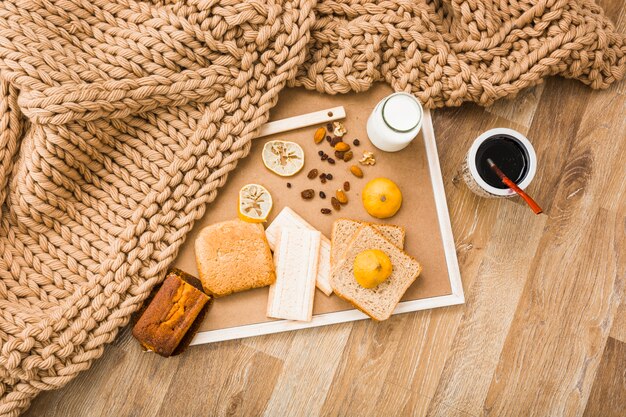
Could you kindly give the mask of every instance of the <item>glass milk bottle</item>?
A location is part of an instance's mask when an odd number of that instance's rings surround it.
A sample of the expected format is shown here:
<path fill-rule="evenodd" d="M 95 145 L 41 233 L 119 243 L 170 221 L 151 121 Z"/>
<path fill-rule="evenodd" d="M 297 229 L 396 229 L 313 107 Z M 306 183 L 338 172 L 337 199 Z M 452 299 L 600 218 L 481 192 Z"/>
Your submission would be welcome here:
<path fill-rule="evenodd" d="M 381 150 L 389 152 L 395 152 L 404 149 L 417 135 L 421 128 L 423 116 L 423 109 L 420 103 L 413 95 L 403 92 L 397 92 L 386 97 L 378 103 L 372 112 L 367 122 L 367 133 L 370 140 L 374 146 Z"/>

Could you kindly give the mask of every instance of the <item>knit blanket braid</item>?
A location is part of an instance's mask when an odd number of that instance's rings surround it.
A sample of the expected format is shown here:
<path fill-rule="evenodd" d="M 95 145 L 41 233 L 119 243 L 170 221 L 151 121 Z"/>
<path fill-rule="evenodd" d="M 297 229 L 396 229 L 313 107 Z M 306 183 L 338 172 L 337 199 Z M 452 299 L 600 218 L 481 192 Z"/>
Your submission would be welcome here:
<path fill-rule="evenodd" d="M 603 88 L 624 77 L 626 70 L 626 37 L 616 31 L 595 3 L 583 0 L 163 0 L 0 0 L 0 416 L 17 416 L 41 390 L 60 388 L 97 359 L 164 274 L 195 220 L 199 219 L 240 159 L 247 155 L 252 141 L 285 86 L 299 86 L 331 94 L 366 90 L 376 81 L 385 81 L 397 90 L 413 92 L 427 107 L 456 106 L 469 100 L 486 106 L 501 97 L 510 96 L 552 74 L 575 78 L 595 88 Z"/>

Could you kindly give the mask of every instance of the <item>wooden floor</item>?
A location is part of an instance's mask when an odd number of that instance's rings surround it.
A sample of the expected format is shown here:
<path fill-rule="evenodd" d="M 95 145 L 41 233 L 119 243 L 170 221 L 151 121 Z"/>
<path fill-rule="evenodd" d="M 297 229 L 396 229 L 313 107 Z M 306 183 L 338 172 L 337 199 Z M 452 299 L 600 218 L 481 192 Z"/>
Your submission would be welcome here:
<path fill-rule="evenodd" d="M 25 415 L 32 416 L 317 416 L 626 416 L 626 81 L 606 91 L 594 91 L 572 80 L 552 79 L 512 100 L 484 109 L 471 105 L 433 113 L 451 218 L 467 301 L 466 305 L 395 316 L 380 324 L 364 321 L 190 348 L 183 355 L 165 360 L 153 354 L 144 354 L 126 329 L 95 365 L 61 390 L 40 395 Z M 530 190 L 547 214 L 537 217 L 519 201 L 486 200 L 472 195 L 458 173 L 464 153 L 478 134 L 492 127 L 510 127 L 526 134 L 535 145 L 539 159 L 539 173 Z M 626 0 L 601 3 L 622 32 L 626 32 Z"/>

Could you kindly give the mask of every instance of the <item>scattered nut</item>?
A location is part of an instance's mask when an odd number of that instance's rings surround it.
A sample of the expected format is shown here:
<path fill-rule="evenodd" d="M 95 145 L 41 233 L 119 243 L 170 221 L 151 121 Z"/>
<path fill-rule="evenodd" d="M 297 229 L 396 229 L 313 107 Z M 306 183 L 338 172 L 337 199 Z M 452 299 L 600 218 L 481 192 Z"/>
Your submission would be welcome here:
<path fill-rule="evenodd" d="M 306 200 L 309 200 L 313 198 L 315 194 L 314 190 L 312 189 L 307 189 L 301 192 L 301 197 Z"/>
<path fill-rule="evenodd" d="M 350 145 L 344 142 L 338 142 L 334 147 L 334 148 L 336 151 L 345 152 L 350 150 Z"/>
<path fill-rule="evenodd" d="M 331 210 L 327 208 L 322 208 L 321 211 L 321 213 L 327 215 L 331 213 Z"/>
<path fill-rule="evenodd" d="M 347 131 L 344 125 L 340 122 L 334 122 L 333 125 L 334 126 L 333 133 L 336 135 L 334 136 L 343 137 L 347 132 Z"/>
<path fill-rule="evenodd" d="M 321 143 L 324 139 L 326 135 L 326 132 L 324 128 L 322 127 L 321 127 L 317 129 L 314 134 L 314 142 L 317 144 Z"/>
<path fill-rule="evenodd" d="M 341 204 L 337 198 L 336 197 L 332 197 L 331 200 L 331 204 L 333 208 L 337 211 L 339 211 L 341 208 Z"/>
<path fill-rule="evenodd" d="M 353 141 L 353 145 L 357 147 L 361 144 L 360 143 L 359 139 L 354 139 Z"/>
<path fill-rule="evenodd" d="M 349 162 L 353 157 L 353 153 L 352 151 L 348 151 L 344 153 L 343 158 L 342 158 L 344 162 Z"/>
<path fill-rule="evenodd" d="M 316 169 L 312 169 L 308 172 L 307 177 L 307 178 L 312 179 L 316 178 L 318 174 L 318 170 Z"/>
<path fill-rule="evenodd" d="M 343 188 L 346 192 L 349 191 L 350 191 L 350 183 L 349 181 L 345 181 L 343 184 Z"/>
<path fill-rule="evenodd" d="M 319 193 L 319 197 L 323 199 L 327 198 L 326 197 L 326 196 L 325 192 L 321 191 Z"/>
<path fill-rule="evenodd" d="M 339 189 L 336 192 L 336 197 L 339 202 L 344 205 L 348 203 L 348 198 L 344 191 L 345 190 Z"/>
<path fill-rule="evenodd" d="M 376 161 L 373 153 L 368 151 L 363 152 L 363 156 L 359 161 L 361 164 L 366 165 L 375 165 Z"/>
<path fill-rule="evenodd" d="M 363 178 L 363 172 L 360 167 L 356 165 L 352 165 L 350 168 L 350 172 L 358 178 Z"/>

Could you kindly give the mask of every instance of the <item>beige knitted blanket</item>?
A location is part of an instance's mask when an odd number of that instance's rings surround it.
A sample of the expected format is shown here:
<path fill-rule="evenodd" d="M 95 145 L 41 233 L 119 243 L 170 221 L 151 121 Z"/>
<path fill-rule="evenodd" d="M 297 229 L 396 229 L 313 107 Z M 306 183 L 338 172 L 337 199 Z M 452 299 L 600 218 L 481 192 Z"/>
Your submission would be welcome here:
<path fill-rule="evenodd" d="M 413 91 L 427 107 L 456 106 L 467 100 L 486 105 L 554 74 L 575 78 L 598 89 L 624 77 L 626 70 L 626 37 L 617 33 L 594 2 L 573 0 L 158 0 L 0 0 L 0 349 L 0 415 L 15 416 L 25 409 L 38 392 L 63 386 L 99 356 L 156 283 L 160 281 L 186 235 L 242 157 L 285 86 L 302 86 L 331 94 L 367 90 L 374 81 L 385 80 L 397 90 Z"/>

